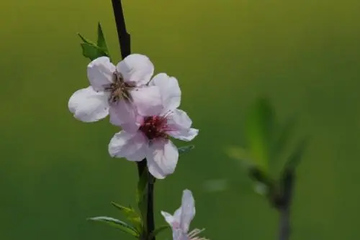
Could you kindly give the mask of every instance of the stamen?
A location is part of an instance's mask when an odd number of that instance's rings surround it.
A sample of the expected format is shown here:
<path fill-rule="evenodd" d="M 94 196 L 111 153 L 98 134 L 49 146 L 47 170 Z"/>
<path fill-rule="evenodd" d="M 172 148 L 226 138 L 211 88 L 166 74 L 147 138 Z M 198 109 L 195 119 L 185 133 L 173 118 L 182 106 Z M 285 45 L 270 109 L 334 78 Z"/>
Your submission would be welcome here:
<path fill-rule="evenodd" d="M 115 71 L 113 74 L 113 82 L 105 86 L 104 85 L 104 90 L 111 93 L 110 94 L 108 101 L 111 103 L 115 103 L 119 101 L 121 99 L 123 99 L 127 101 L 131 101 L 132 100 L 129 91 L 135 87 L 135 85 L 127 83 L 124 81 L 123 77 L 120 72 Z"/>
<path fill-rule="evenodd" d="M 172 113 L 174 112 L 171 110 L 168 111 L 168 113 L 167 111 L 163 117 L 166 118 Z"/>
<path fill-rule="evenodd" d="M 205 239 L 207 238 L 196 236 L 199 234 L 205 230 L 206 229 L 195 229 L 193 230 L 189 233 L 188 234 L 189 239 L 192 240 L 208 240 L 210 239 Z"/>
<path fill-rule="evenodd" d="M 140 127 L 140 129 L 149 140 L 160 139 L 158 138 L 166 139 L 168 138 L 167 131 L 167 120 L 165 117 L 159 116 L 151 116 L 145 118 L 143 123 Z"/>

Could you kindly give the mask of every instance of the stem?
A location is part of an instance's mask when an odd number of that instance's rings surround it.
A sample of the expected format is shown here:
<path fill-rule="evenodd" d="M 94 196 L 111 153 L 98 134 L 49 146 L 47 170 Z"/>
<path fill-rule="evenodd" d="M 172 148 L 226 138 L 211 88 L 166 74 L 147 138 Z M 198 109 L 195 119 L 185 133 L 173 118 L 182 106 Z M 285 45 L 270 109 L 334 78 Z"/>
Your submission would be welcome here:
<path fill-rule="evenodd" d="M 283 192 L 281 198 L 281 200 L 277 207 L 278 210 L 280 215 L 279 232 L 279 240 L 289 240 L 290 238 L 290 209 L 293 192 L 293 189 L 295 177 L 294 171 L 289 170 L 285 170 L 284 177 L 282 181 L 283 185 Z"/>
<path fill-rule="evenodd" d="M 112 0 L 112 5 L 115 18 L 116 25 L 120 47 L 121 55 L 123 59 L 129 55 L 130 55 L 131 51 L 130 36 L 127 31 L 126 29 L 125 20 L 123 12 L 122 4 L 121 0 Z"/>
<path fill-rule="evenodd" d="M 280 210 L 279 208 L 280 218 L 279 235 L 279 240 L 289 240 L 290 238 L 290 213 L 289 208 L 281 208 Z"/>
<path fill-rule="evenodd" d="M 154 215 L 154 201 L 153 197 L 155 180 L 152 175 L 148 171 L 146 161 L 146 159 L 139 162 L 137 162 L 139 179 L 146 170 L 148 175 L 147 182 L 146 199 L 147 203 L 146 224 L 146 231 L 142 237 L 146 240 L 155 240 L 155 238 L 152 234 L 155 228 Z M 130 36 L 126 29 L 125 20 L 123 12 L 122 4 L 121 0 L 112 0 L 112 5 L 115 18 L 116 25 L 120 47 L 121 55 L 123 59 L 131 54 L 131 45 Z"/>
<path fill-rule="evenodd" d="M 154 187 L 155 179 L 148 171 L 146 164 L 146 159 L 143 160 L 137 163 L 139 177 L 140 179 L 145 170 L 147 175 L 146 194 L 147 208 L 146 217 L 146 222 L 145 220 L 146 226 L 146 230 L 143 234 L 142 239 L 149 240 L 155 240 L 155 236 L 152 234 L 155 228 L 154 213 Z"/>
<path fill-rule="evenodd" d="M 138 171 L 138 175 L 140 179 L 143 173 L 146 169 L 147 168 L 146 163 L 146 159 L 143 160 L 139 162 L 137 162 Z"/>
<path fill-rule="evenodd" d="M 147 224 L 148 240 L 155 240 L 155 236 L 152 234 L 155 229 L 154 212 L 154 185 L 155 181 L 154 177 L 150 174 L 148 179 L 149 179 L 148 183 L 147 196 L 148 203 L 147 204 Z"/>

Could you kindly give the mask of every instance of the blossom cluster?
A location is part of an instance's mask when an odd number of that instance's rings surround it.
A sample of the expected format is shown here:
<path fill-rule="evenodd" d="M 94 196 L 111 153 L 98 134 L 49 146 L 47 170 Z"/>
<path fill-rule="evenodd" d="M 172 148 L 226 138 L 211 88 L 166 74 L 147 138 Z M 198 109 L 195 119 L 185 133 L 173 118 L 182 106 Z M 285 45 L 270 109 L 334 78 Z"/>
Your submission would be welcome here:
<path fill-rule="evenodd" d="M 147 165 L 150 173 L 157 179 L 162 179 L 174 172 L 178 161 L 179 153 L 177 148 L 170 139 L 171 137 L 185 141 L 190 141 L 199 134 L 197 129 L 191 128 L 192 122 L 188 115 L 182 110 L 178 109 L 181 101 L 181 91 L 177 79 L 161 72 L 153 77 L 154 71 L 154 66 L 148 57 L 140 54 L 133 54 L 126 57 L 115 66 L 108 57 L 100 57 L 92 61 L 87 68 L 87 76 L 91 86 L 76 91 L 70 98 L 68 104 L 69 109 L 76 119 L 85 122 L 94 122 L 103 119 L 109 115 L 110 123 L 123 129 L 114 135 L 108 146 L 109 153 L 112 157 L 125 158 L 130 161 L 141 161 L 146 158 Z"/>
<path fill-rule="evenodd" d="M 70 98 L 68 104 L 69 109 L 76 119 L 85 122 L 95 122 L 105 118 L 109 115 L 110 123 L 123 129 L 114 135 L 108 146 L 109 153 L 112 157 L 125 158 L 130 161 L 141 161 L 146 159 L 148 170 L 156 179 L 162 179 L 175 171 L 179 155 L 178 148 L 171 142 L 170 137 L 186 141 L 190 141 L 198 135 L 198 129 L 191 128 L 192 122 L 188 115 L 182 110 L 178 109 L 181 102 L 181 91 L 177 79 L 164 73 L 160 73 L 153 77 L 154 67 L 148 57 L 140 54 L 131 54 L 115 66 L 108 57 L 100 57 L 92 61 L 87 68 L 87 76 L 91 86 L 76 91 Z M 189 226 L 195 214 L 195 202 L 190 190 L 184 190 L 181 207 L 172 215 L 166 212 L 161 212 L 165 219 L 171 227 L 173 232 L 173 240 L 207 240 L 197 236 L 202 230 L 196 229 L 189 232 Z"/>

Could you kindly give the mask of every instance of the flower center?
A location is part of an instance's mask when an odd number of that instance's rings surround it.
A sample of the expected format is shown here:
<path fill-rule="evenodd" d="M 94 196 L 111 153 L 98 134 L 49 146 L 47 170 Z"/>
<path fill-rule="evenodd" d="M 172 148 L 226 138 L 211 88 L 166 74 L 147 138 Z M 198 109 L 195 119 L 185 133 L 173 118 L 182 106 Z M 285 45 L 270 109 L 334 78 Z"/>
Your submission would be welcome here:
<path fill-rule="evenodd" d="M 135 85 L 128 83 L 125 82 L 122 75 L 118 72 L 116 70 L 113 74 L 113 81 L 112 83 L 105 86 L 105 91 L 110 92 L 109 100 L 108 98 L 109 103 L 115 103 L 119 101 L 121 99 L 123 99 L 127 101 L 131 101 L 132 100 L 129 91 L 135 87 Z"/>
<path fill-rule="evenodd" d="M 145 117 L 143 124 L 140 127 L 140 131 L 142 131 L 149 140 L 151 140 L 161 138 L 168 138 L 168 137 L 167 133 L 166 135 L 167 121 L 165 117 L 157 116 L 152 116 L 148 117 Z"/>

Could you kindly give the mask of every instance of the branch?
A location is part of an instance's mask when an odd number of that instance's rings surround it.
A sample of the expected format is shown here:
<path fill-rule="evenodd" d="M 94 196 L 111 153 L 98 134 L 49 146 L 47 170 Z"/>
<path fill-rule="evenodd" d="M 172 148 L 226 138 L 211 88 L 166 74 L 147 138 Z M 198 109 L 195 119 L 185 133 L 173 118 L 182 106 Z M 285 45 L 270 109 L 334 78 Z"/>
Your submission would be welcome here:
<path fill-rule="evenodd" d="M 294 171 L 287 169 L 286 168 L 282 182 L 283 186 L 282 187 L 282 195 L 279 203 L 278 204 L 277 208 L 280 214 L 279 233 L 279 240 L 289 240 L 290 238 L 290 209 L 293 192 L 293 188 L 295 179 L 295 176 Z"/>
<path fill-rule="evenodd" d="M 131 51 L 130 36 L 127 31 L 126 28 L 122 5 L 121 0 L 112 0 L 112 5 L 115 18 L 116 25 L 120 47 L 121 55 L 123 59 L 129 55 L 130 55 Z"/>
<path fill-rule="evenodd" d="M 123 59 L 130 55 L 131 51 L 130 38 L 130 34 L 126 30 L 125 20 L 121 0 L 111 0 L 114 12 L 116 26 L 116 30 L 117 30 L 120 47 L 121 56 Z M 152 234 L 155 228 L 154 213 L 154 186 L 155 180 L 153 176 L 148 172 L 146 191 L 147 210 L 146 217 L 146 232 L 144 236 L 146 240 L 155 240 L 155 238 Z M 148 171 L 146 164 L 146 158 L 140 162 L 137 163 L 138 169 L 139 179 L 145 171 Z"/>
<path fill-rule="evenodd" d="M 115 18 L 116 26 L 118 35 L 118 39 L 120 46 L 121 55 L 123 59 L 131 54 L 131 45 L 130 36 L 126 29 L 125 20 L 121 0 L 112 0 L 112 5 Z M 146 230 L 147 230 L 144 237 L 148 240 L 155 240 L 155 237 L 150 237 L 155 228 L 154 219 L 154 209 L 153 204 L 154 206 L 153 198 L 154 184 L 155 180 L 152 175 L 148 173 L 147 186 L 147 208 L 146 221 L 147 225 Z M 147 167 L 146 158 L 140 162 L 137 162 L 139 179 L 141 177 L 144 171 L 148 171 Z"/>

